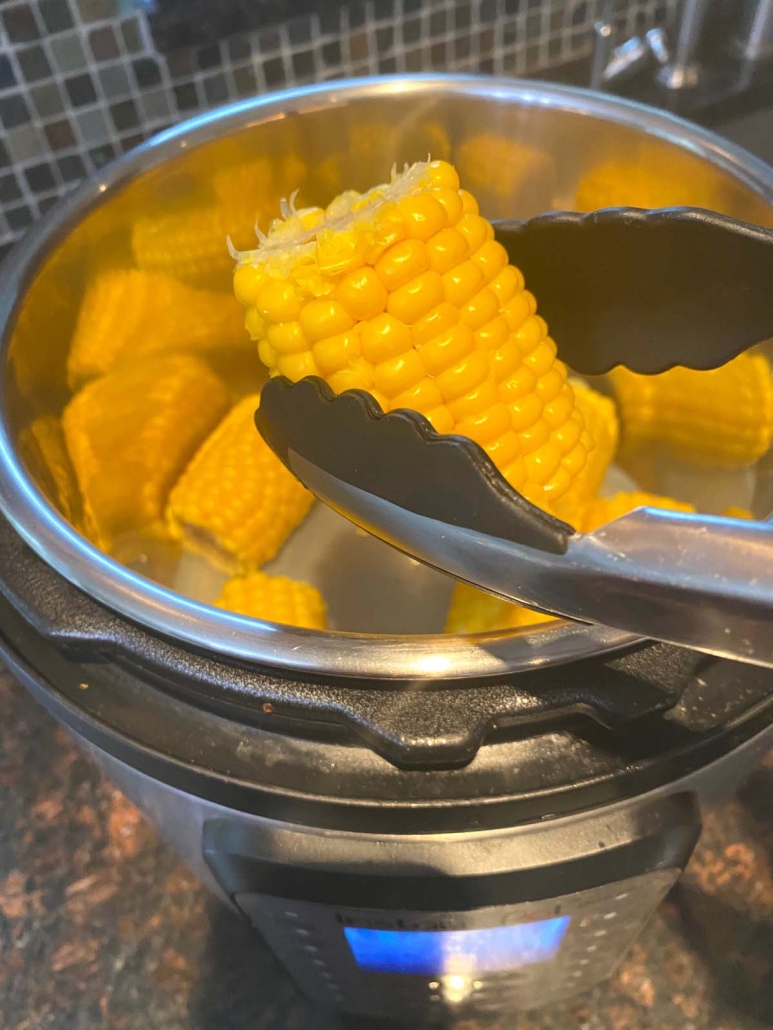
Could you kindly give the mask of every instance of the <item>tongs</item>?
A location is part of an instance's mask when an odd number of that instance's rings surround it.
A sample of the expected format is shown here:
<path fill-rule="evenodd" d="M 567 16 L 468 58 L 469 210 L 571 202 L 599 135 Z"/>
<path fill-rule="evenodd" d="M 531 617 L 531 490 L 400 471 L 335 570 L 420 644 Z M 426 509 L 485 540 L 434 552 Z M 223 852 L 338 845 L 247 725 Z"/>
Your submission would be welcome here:
<path fill-rule="evenodd" d="M 311 377 L 295 383 L 278 376 L 265 385 L 256 419 L 259 431 L 282 461 L 316 496 L 362 528 L 426 564 L 501 597 L 540 610 L 773 668 L 773 528 L 771 524 L 642 508 L 591 532 L 582 534 L 530 503 L 506 482 L 482 448 L 465 437 L 437 434 L 423 416 L 405 409 L 384 414 L 372 396 L 359 390 L 336 396 L 322 380 Z M 617 209 L 589 214 L 553 213 L 527 221 L 495 223 L 496 234 L 524 275 L 561 347 L 560 356 L 579 374 L 598 375 L 619 364 L 651 375 L 678 364 L 703 371 L 720 366 L 742 351 L 773 336 L 773 232 L 695 208 L 652 211 Z"/>

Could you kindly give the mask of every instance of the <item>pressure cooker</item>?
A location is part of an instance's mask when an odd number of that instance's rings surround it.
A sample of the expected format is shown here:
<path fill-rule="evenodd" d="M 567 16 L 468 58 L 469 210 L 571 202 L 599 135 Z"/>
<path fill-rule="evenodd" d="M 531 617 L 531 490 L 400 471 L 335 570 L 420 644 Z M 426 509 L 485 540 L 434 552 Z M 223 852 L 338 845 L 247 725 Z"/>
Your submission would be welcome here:
<path fill-rule="evenodd" d="M 536 172 L 512 181 L 492 166 L 475 189 L 487 217 L 523 217 L 567 205 L 586 170 L 622 156 L 677 182 L 704 184 L 726 214 L 773 226 L 773 169 L 698 127 L 626 101 L 557 86 L 508 80 L 441 76 L 332 83 L 246 101 L 181 124 L 115 162 L 51 210 L 8 257 L 0 286 L 0 509 L 0 649 L 9 668 L 142 810 L 206 885 L 260 932 L 305 992 L 319 1004 L 352 1013 L 417 1021 L 532 1008 L 574 995 L 607 978 L 686 865 L 701 830 L 701 810 L 729 792 L 773 744 L 773 676 L 764 669 L 638 639 L 608 628 L 564 621 L 467 637 L 442 634 L 438 613 L 448 599 L 449 581 L 317 509 L 280 561 L 325 588 L 339 628 L 323 633 L 252 620 L 218 609 L 162 572 L 163 560 L 108 557 L 85 539 L 51 499 L 46 470 L 24 447 L 25 431 L 39 416 L 60 414 L 67 399 L 66 354 L 84 287 L 96 270 L 122 262 L 136 220 L 209 194 L 212 177 L 239 154 L 264 154 L 279 163 L 290 155 L 358 189 L 380 181 L 393 163 L 426 158 L 426 136 L 440 133 L 452 149 L 484 131 L 517 140 L 543 155 Z M 318 199 L 325 200 L 325 173 L 315 178 Z"/>

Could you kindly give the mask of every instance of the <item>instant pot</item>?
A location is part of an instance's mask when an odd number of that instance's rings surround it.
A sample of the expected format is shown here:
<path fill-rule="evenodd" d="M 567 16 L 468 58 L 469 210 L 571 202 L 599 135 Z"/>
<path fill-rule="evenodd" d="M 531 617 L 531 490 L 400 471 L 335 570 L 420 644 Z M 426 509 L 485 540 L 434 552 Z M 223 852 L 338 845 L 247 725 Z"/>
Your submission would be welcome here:
<path fill-rule="evenodd" d="M 707 186 L 721 211 L 773 226 L 773 170 L 707 132 L 629 102 L 551 85 L 460 76 L 343 82 L 257 99 L 187 122 L 118 161 L 61 203 L 19 245 L 4 265 L 0 311 L 2 323 L 0 475 L 0 645 L 7 665 L 142 810 L 203 881 L 259 930 L 302 988 L 318 1003 L 353 1013 L 418 1020 L 537 1007 L 575 994 L 608 977 L 642 926 L 680 875 L 700 834 L 702 808 L 731 791 L 773 743 L 773 678 L 767 670 L 629 637 L 614 630 L 565 622 L 468 637 L 421 632 L 438 590 L 428 571 L 378 543 L 385 577 L 377 580 L 361 551 L 335 548 L 322 533 L 301 550 L 298 567 L 329 578 L 340 608 L 353 613 L 345 631 L 316 632 L 247 620 L 189 598 L 94 549 L 50 500 L 46 474 L 21 446 L 32 419 L 60 412 L 68 396 L 64 362 L 84 285 L 97 268 L 123 261 L 131 225 L 150 211 L 206 194 L 209 178 L 236 154 L 296 155 L 311 169 L 335 167 L 344 183 L 360 189 L 382 179 L 392 162 L 420 158 L 426 129 L 453 149 L 484 132 L 512 139 L 541 154 L 537 172 L 475 185 L 487 217 L 519 217 L 570 204 L 577 182 L 592 166 L 622 158 L 655 168 L 661 178 Z M 353 129 L 363 132 L 369 145 L 352 150 Z M 313 186 L 324 199 L 324 175 Z"/>

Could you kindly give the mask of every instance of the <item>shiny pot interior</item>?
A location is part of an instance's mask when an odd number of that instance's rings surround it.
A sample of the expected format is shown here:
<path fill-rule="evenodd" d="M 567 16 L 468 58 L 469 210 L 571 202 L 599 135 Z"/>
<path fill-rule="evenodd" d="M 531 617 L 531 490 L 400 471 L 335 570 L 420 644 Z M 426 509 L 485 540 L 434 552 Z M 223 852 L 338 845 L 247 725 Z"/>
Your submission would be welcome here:
<path fill-rule="evenodd" d="M 59 415 L 70 395 L 66 380 L 66 356 L 84 287 L 97 272 L 131 262 L 131 234 L 136 222 L 172 211 L 190 212 L 192 237 L 202 209 L 212 209 L 213 182 L 218 170 L 262 154 L 287 170 L 287 190 L 291 193 L 293 161 L 310 170 L 301 201 L 306 204 L 327 202 L 341 187 L 363 189 L 387 178 L 391 165 L 426 158 L 428 141 L 436 156 L 459 160 L 461 146 L 482 135 L 518 141 L 540 157 L 528 175 L 502 163 L 486 163 L 474 189 L 486 217 L 526 217 L 551 208 L 571 208 L 582 176 L 605 162 L 621 159 L 655 171 L 664 187 L 673 186 L 675 204 L 694 188 L 696 204 L 709 194 L 716 209 L 747 220 L 773 226 L 773 170 L 708 133 L 660 113 L 613 98 L 545 84 L 459 77 L 431 77 L 361 81 L 316 87 L 249 101 L 187 122 L 118 161 L 66 199 L 36 227 L 6 261 L 0 296 L 2 326 L 0 444 L 0 507 L 29 544 L 61 574 L 105 604 L 147 627 L 227 656 L 341 676 L 406 679 L 492 675 L 571 660 L 623 646 L 632 639 L 618 631 L 567 623 L 468 637 L 440 634 L 452 583 L 374 540 L 362 537 L 326 509 L 317 508 L 269 569 L 312 581 L 323 589 L 337 630 L 321 633 L 253 621 L 208 606 L 218 590 L 197 565 L 168 568 L 163 555 L 127 542 L 122 564 L 93 548 L 46 499 L 46 469 L 24 449 L 25 430 L 41 414 Z M 261 384 L 258 359 L 222 370 L 248 392 Z M 220 284 L 227 290 L 232 266 L 224 242 Z"/>

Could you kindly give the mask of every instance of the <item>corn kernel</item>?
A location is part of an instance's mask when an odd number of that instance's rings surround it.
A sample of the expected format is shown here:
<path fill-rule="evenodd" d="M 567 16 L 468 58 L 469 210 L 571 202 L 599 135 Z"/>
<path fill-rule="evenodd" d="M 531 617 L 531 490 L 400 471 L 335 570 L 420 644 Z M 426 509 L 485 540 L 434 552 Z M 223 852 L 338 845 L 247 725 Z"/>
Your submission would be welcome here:
<path fill-rule="evenodd" d="M 373 268 L 363 267 L 344 276 L 336 288 L 334 297 L 351 317 L 358 321 L 368 321 L 385 310 L 388 296 L 387 291 Z"/>
<path fill-rule="evenodd" d="M 338 301 L 331 299 L 310 300 L 303 308 L 300 314 L 300 323 L 303 330 L 309 340 L 316 341 L 345 332 L 352 329 L 356 323 L 354 319 Z"/>
<path fill-rule="evenodd" d="M 392 292 L 389 296 L 387 306 L 388 312 L 406 325 L 412 326 L 441 303 L 444 298 L 444 281 L 437 272 L 428 270 Z"/>
<path fill-rule="evenodd" d="M 361 344 L 363 357 L 369 362 L 374 365 L 408 351 L 412 346 L 412 339 L 411 330 L 392 315 L 385 313 L 363 324 L 361 330 Z"/>
<path fill-rule="evenodd" d="M 433 338 L 446 332 L 459 322 L 459 310 L 450 303 L 443 302 L 419 320 L 412 328 L 412 340 L 414 346 L 421 347 Z"/>
<path fill-rule="evenodd" d="M 447 227 L 448 221 L 445 209 L 441 203 L 429 194 L 420 194 L 404 198 L 399 205 L 400 211 L 405 221 L 408 238 L 415 238 L 425 242 L 443 229 Z"/>
<path fill-rule="evenodd" d="M 456 228 L 445 228 L 440 231 L 427 242 L 426 250 L 430 268 L 442 275 L 464 261 L 469 257 L 469 247 L 465 238 Z"/>
<path fill-rule="evenodd" d="M 407 239 L 390 247 L 379 260 L 375 266 L 377 274 L 388 291 L 392 291 L 404 285 L 428 268 L 428 259 L 426 246 L 422 241 L 415 239 Z"/>

